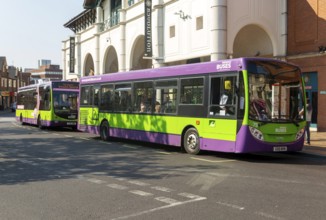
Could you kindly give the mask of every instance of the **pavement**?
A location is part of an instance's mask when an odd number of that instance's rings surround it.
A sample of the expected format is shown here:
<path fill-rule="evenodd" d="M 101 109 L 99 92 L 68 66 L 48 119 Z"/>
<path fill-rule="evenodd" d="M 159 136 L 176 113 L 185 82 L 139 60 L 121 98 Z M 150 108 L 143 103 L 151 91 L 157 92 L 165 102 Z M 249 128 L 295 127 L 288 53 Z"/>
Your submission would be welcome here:
<path fill-rule="evenodd" d="M 310 134 L 311 132 L 310 141 L 310 145 L 305 144 L 305 146 L 318 147 L 324 147 L 326 150 L 326 132 L 311 131 Z"/>
<path fill-rule="evenodd" d="M 310 141 L 310 145 L 309 145 L 305 143 L 304 150 L 306 149 L 313 148 L 319 149 L 326 152 L 326 132 L 313 131 L 309 132 L 311 133 Z M 0 115 L 3 114 L 7 113 L 11 113 L 11 109 L 6 109 L 8 110 L 0 110 Z"/>
<path fill-rule="evenodd" d="M 310 145 L 305 143 L 304 147 L 303 148 L 303 152 L 309 153 L 316 154 L 319 156 L 326 156 L 326 132 L 311 131 L 310 140 Z"/>

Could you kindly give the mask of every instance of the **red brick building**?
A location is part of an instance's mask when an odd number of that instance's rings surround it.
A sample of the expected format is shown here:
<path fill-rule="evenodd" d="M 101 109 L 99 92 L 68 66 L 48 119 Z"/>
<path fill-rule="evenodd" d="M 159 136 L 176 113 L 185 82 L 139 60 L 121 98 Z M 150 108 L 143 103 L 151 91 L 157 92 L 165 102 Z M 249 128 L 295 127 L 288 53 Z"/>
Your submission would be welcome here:
<path fill-rule="evenodd" d="M 287 60 L 299 66 L 304 74 L 304 78 L 306 85 L 306 94 L 313 106 L 312 127 L 319 131 L 326 131 L 326 49 L 326 0 L 288 0 L 288 21 Z"/>
<path fill-rule="evenodd" d="M 51 64 L 47 65 L 43 65 L 38 67 L 40 68 L 31 70 L 30 71 L 32 75 L 31 76 L 33 80 L 42 79 L 58 80 L 62 80 L 62 70 L 59 65 L 54 65 Z"/>
<path fill-rule="evenodd" d="M 30 84 L 30 76 L 31 74 L 27 72 L 23 72 L 17 68 L 13 66 L 8 66 L 7 64 L 6 57 L 0 57 L 0 110 L 3 110 L 9 108 L 12 103 L 16 101 L 16 94 L 18 90 L 19 87 L 25 86 Z"/>

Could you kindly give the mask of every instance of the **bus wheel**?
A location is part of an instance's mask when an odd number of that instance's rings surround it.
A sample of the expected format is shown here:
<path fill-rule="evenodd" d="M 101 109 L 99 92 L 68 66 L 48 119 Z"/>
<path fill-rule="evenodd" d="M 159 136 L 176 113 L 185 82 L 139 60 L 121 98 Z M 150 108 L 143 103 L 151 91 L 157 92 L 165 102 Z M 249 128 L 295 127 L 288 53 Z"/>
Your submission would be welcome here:
<path fill-rule="evenodd" d="M 183 146 L 186 152 L 190 154 L 198 154 L 200 150 L 200 142 L 198 133 L 196 129 L 194 128 L 189 128 L 185 133 L 183 139 Z"/>
<path fill-rule="evenodd" d="M 107 141 L 109 140 L 109 123 L 106 121 L 105 121 L 101 123 L 100 130 L 100 136 L 102 140 Z"/>

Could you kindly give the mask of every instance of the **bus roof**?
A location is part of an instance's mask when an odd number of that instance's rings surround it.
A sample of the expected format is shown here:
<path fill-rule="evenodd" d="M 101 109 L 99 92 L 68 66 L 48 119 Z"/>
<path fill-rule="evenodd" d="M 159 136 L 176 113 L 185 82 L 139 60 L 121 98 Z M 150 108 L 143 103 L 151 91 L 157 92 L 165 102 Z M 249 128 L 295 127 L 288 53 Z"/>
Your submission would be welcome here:
<path fill-rule="evenodd" d="M 56 85 L 56 86 L 54 87 L 58 87 L 57 85 L 72 84 L 74 84 L 77 86 L 74 88 L 68 88 L 70 89 L 74 89 L 78 90 L 79 88 L 79 84 L 78 82 L 68 81 L 42 81 L 44 82 L 29 85 L 22 87 L 18 88 L 18 92 L 26 91 L 35 89 L 42 86 L 51 86 Z"/>
<path fill-rule="evenodd" d="M 85 76 L 80 79 L 80 84 L 94 84 L 102 82 L 131 81 L 145 79 L 150 79 L 170 77 L 177 77 L 187 75 L 193 75 L 205 73 L 223 72 L 238 71 L 245 69 L 246 62 L 251 60 L 254 61 L 269 61 L 285 63 L 285 62 L 269 58 L 238 58 L 234 59 L 231 59 L 199 63 L 174 66 L 163 67 L 150 69 L 137 70 L 124 72 L 120 72 L 107 74 L 92 76 Z"/>

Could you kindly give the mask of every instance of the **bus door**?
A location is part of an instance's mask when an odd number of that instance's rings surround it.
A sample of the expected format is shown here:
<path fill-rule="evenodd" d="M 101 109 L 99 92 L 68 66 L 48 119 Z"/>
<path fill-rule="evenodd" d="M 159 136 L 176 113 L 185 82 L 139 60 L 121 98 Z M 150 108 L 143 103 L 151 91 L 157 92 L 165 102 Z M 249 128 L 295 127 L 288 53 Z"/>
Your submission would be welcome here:
<path fill-rule="evenodd" d="M 99 96 L 100 86 L 96 85 L 91 87 L 92 108 L 92 112 L 91 117 L 93 123 L 91 124 L 98 122 L 99 118 Z"/>
<path fill-rule="evenodd" d="M 238 100 L 237 91 L 237 82 L 238 78 L 236 73 L 229 73 L 225 75 L 214 75 L 210 77 L 210 90 L 208 112 L 208 121 L 205 126 L 205 132 L 209 137 L 221 140 L 231 141 L 235 141 L 236 134 L 237 128 L 237 104 Z M 236 146 L 230 146 L 232 148 Z"/>

